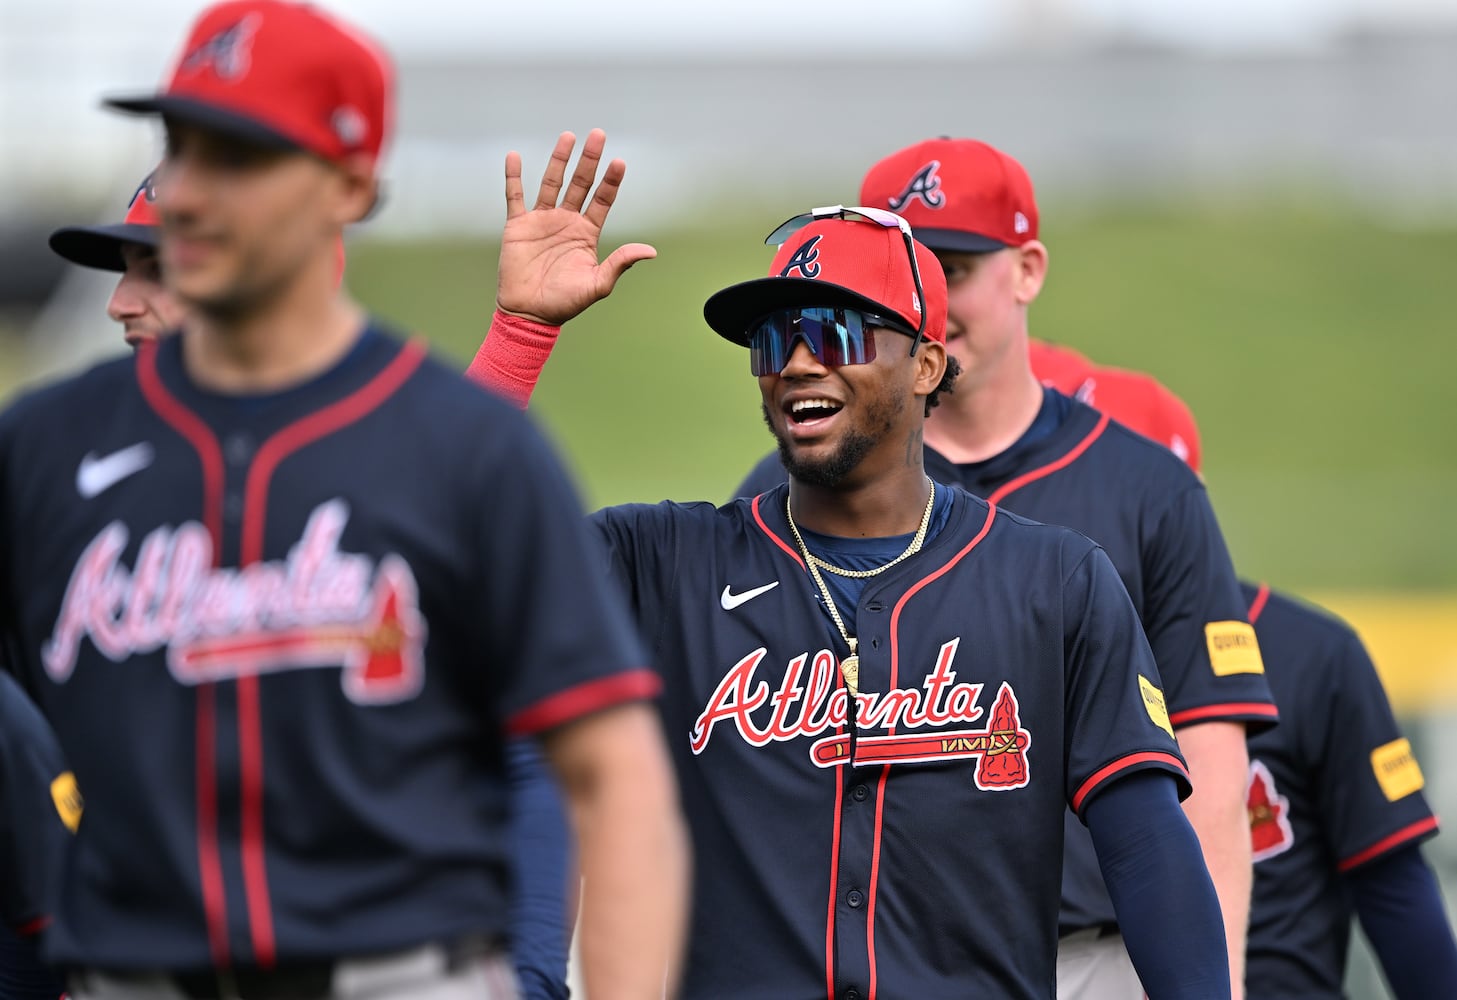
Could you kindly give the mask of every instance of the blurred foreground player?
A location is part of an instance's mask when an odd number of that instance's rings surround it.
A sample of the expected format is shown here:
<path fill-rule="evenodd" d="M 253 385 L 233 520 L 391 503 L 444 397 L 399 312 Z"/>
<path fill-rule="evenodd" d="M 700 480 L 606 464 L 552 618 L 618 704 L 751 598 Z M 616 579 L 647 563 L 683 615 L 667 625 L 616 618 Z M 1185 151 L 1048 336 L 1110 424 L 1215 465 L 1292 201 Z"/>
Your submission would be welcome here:
<path fill-rule="evenodd" d="M 265 0 L 212 7 L 199 17 L 164 94 L 113 103 L 164 117 L 169 143 L 157 183 L 164 273 L 185 314 L 181 333 L 15 403 L 0 419 L 0 598 L 7 651 L 53 726 L 82 786 L 95 786 L 69 856 L 47 944 L 48 957 L 71 970 L 76 996 L 515 997 L 516 989 L 501 943 L 507 928 L 505 737 L 540 733 L 566 790 L 588 880 L 582 931 L 586 978 L 593 997 L 660 997 L 680 940 L 686 860 L 671 776 L 650 697 L 657 688 L 619 604 L 589 569 L 591 548 L 572 490 L 542 436 L 520 415 L 373 322 L 337 290 L 337 237 L 372 205 L 392 90 L 385 59 L 355 31 L 310 7 Z"/>
<path fill-rule="evenodd" d="M 568 951 L 572 924 L 566 911 L 576 892 L 568 823 L 554 777 L 534 740 L 522 739 L 512 743 L 506 760 L 509 784 L 512 901 L 509 939 L 517 976 L 524 1000 L 563 1000 L 567 995 Z M 60 256 L 81 266 L 123 273 L 107 304 L 108 317 L 122 324 L 125 341 L 133 347 L 179 330 L 184 312 L 165 285 L 157 250 L 160 234 L 154 174 L 149 174 L 135 192 L 120 224 L 64 227 L 53 232 L 48 245 Z M 0 983 L 8 965 L 28 960 L 21 947 L 10 961 L 0 955 Z M 343 279 L 344 247 L 338 244 L 339 280 Z"/>
<path fill-rule="evenodd" d="M 945 281 L 935 260 L 894 214 L 834 207 L 790 221 L 768 277 L 725 288 L 704 306 L 711 327 L 748 351 L 774 432 L 793 459 L 790 485 L 724 506 L 668 503 L 607 508 L 593 517 L 609 548 L 611 573 L 631 599 L 665 681 L 664 708 L 698 860 L 685 996 L 696 998 L 1042 997 L 1054 990 L 1059 851 L 1068 804 L 1091 828 L 1132 949 L 1155 997 L 1229 997 L 1228 973 L 1216 900 L 1176 794 L 1184 781 L 1147 642 L 1108 557 L 1077 533 L 1025 521 L 925 476 L 919 442 L 925 415 L 957 377 L 945 351 Z M 472 372 L 524 402 L 562 323 L 607 293 L 624 268 L 654 251 L 630 244 L 597 264 L 596 242 L 624 168 L 615 160 L 590 198 L 604 137 L 594 131 L 562 195 L 572 136 L 559 140 L 533 210 L 525 209 L 518 156 L 509 156 L 498 313 Z"/>
<path fill-rule="evenodd" d="M 1457 997 L 1457 948 L 1435 876 L 1421 855 L 1420 842 L 1437 834 L 1438 824 L 1421 792 L 1425 781 L 1408 741 L 1401 734 L 1373 663 L 1356 633 L 1337 617 L 1263 585 L 1241 584 L 1267 664 L 1267 678 L 1281 711 L 1281 725 L 1251 738 L 1248 807 L 1255 874 L 1246 960 L 1246 994 L 1249 1000 L 1342 1000 L 1352 916 L 1359 918 L 1396 1000 Z M 1169 428 L 1178 428 L 1182 440 L 1198 442 L 1197 427 L 1183 402 L 1150 376 L 1130 371 L 1126 380 L 1102 378 L 1103 367 L 1090 364 L 1076 378 L 1093 381 L 1096 405 L 1115 419 L 1155 440 L 1166 440 Z M 1198 447 L 1186 459 L 1198 471 Z M 1048 367 L 1041 376 L 1059 377 Z"/>

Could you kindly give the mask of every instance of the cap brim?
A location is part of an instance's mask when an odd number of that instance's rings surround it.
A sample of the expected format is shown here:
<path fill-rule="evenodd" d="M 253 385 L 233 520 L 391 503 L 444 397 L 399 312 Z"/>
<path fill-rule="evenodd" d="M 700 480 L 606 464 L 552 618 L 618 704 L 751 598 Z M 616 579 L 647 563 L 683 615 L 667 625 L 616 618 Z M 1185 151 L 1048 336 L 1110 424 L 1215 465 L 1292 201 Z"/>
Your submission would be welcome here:
<path fill-rule="evenodd" d="M 788 277 L 765 277 L 733 285 L 712 295 L 704 305 L 704 317 L 710 327 L 724 339 L 741 346 L 748 346 L 748 327 L 760 318 L 778 310 L 811 307 L 852 308 L 899 321 L 914 330 L 917 325 L 896 311 L 845 287 L 822 280 Z"/>
<path fill-rule="evenodd" d="M 128 244 L 139 245 L 155 249 L 158 245 L 159 227 L 127 223 L 91 227 L 64 227 L 52 233 L 48 241 L 50 248 L 62 258 L 84 267 L 124 273 L 126 266 L 121 249 Z"/>
<path fill-rule="evenodd" d="M 304 146 L 294 139 L 242 113 L 193 98 L 169 95 L 155 94 L 145 96 L 110 98 L 104 100 L 102 104 L 115 110 L 137 114 L 154 114 L 243 140 L 262 147 L 284 150 L 303 150 Z"/>
<path fill-rule="evenodd" d="M 916 240 L 933 251 L 968 253 L 984 253 L 1005 249 L 1011 245 L 990 237 L 964 231 L 926 227 L 914 227 L 913 234 Z"/>

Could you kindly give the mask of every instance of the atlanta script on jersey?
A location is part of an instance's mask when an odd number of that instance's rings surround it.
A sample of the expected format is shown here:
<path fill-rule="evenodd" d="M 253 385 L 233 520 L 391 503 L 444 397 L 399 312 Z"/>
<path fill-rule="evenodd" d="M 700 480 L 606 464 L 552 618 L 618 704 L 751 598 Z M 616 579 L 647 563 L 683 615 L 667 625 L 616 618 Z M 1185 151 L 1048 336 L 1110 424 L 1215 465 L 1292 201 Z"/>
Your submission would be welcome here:
<path fill-rule="evenodd" d="M 305 385 L 261 399 L 218 396 L 195 387 L 184 369 L 178 337 L 18 401 L 0 419 L 0 595 L 6 660 L 51 721 L 86 797 L 46 945 L 60 964 L 122 969 L 260 965 L 390 950 L 472 934 L 502 934 L 506 923 L 504 733 L 532 733 L 657 689 L 620 603 L 586 561 L 592 541 L 551 449 L 519 412 L 426 358 L 423 348 L 371 328 L 339 365 Z"/>
<path fill-rule="evenodd" d="M 1046 998 L 1052 989 L 1056 920 L 1063 816 L 1122 774 L 1153 767 L 1184 779 L 1149 649 L 1114 570 L 1101 550 L 1073 532 L 1030 523 L 956 489 L 946 525 L 914 556 L 870 580 L 852 617 L 860 645 L 859 694 L 851 697 L 836 665 L 848 653 L 799 557 L 785 517 L 784 488 L 728 505 L 639 505 L 607 509 L 593 516 L 609 548 L 612 573 L 628 595 L 663 678 L 665 716 L 696 851 L 693 926 L 684 997 L 771 1000 L 978 996 Z"/>
<path fill-rule="evenodd" d="M 980 463 L 956 464 L 928 446 L 925 471 L 939 482 L 953 483 L 1023 516 L 1077 530 L 1103 546 L 1127 589 L 1153 651 L 1166 692 L 1168 713 L 1174 729 L 1207 721 L 1242 722 L 1259 729 L 1273 721 L 1277 714 L 1232 564 L 1202 483 L 1176 456 L 1093 409 L 1046 389 L 1044 408 L 1065 411 L 1051 431 Z M 1067 822 L 1062 933 L 1116 923 L 1087 828 L 1069 814 Z M 786 472 L 773 453 L 761 461 L 738 489 L 737 496 L 752 496 L 786 481 Z"/>
<path fill-rule="evenodd" d="M 1296 996 L 1337 1000 L 1342 996 L 1353 909 L 1340 875 L 1437 834 L 1438 823 L 1422 793 L 1423 776 L 1409 744 L 1401 735 L 1376 671 L 1359 637 L 1340 620 L 1261 585 L 1244 584 L 1251 619 L 1270 662 L 1269 682 L 1282 708 L 1282 724 L 1250 739 L 1251 770 L 1248 803 L 1255 871 L 1247 949 L 1247 985 L 1250 997 Z"/>

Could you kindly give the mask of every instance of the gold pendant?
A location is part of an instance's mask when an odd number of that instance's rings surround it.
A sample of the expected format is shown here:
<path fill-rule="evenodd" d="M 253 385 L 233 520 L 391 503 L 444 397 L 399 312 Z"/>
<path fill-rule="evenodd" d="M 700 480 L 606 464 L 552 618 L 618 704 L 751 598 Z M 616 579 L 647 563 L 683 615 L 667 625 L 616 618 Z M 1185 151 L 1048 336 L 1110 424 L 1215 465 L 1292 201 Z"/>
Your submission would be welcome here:
<path fill-rule="evenodd" d="M 840 670 L 852 697 L 858 695 L 858 676 L 859 668 L 858 655 L 852 654 L 840 662 Z"/>

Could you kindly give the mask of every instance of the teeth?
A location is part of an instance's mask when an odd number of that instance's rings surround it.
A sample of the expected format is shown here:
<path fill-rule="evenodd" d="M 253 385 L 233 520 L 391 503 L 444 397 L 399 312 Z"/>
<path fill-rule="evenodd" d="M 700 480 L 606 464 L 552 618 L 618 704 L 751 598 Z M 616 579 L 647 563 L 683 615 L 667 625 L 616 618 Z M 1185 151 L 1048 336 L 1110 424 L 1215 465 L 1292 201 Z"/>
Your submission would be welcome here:
<path fill-rule="evenodd" d="M 840 408 L 839 404 L 833 401 L 826 399 L 808 399 L 804 400 L 798 400 L 793 403 L 791 409 L 793 413 L 798 413 L 806 409 L 813 408 L 818 408 L 836 410 Z"/>

